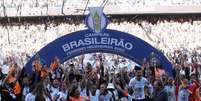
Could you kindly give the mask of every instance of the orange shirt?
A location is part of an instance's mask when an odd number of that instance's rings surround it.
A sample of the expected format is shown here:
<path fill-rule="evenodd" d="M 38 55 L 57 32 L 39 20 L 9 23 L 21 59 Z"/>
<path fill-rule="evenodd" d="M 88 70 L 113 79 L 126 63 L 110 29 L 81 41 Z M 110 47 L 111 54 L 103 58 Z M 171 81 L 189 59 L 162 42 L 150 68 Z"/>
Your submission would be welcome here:
<path fill-rule="evenodd" d="M 15 83 L 14 89 L 13 87 L 14 94 L 20 94 L 21 90 L 21 87 L 18 81 Z"/>
<path fill-rule="evenodd" d="M 6 83 L 7 82 L 9 84 L 15 82 L 15 85 L 14 83 L 14 87 L 12 88 L 13 90 L 14 95 L 15 94 L 19 94 L 21 91 L 21 87 L 18 81 L 14 82 L 16 81 L 14 80 L 16 80 L 12 75 L 8 75 Z"/>
<path fill-rule="evenodd" d="M 42 77 L 40 78 L 46 78 L 44 77 L 48 76 L 49 72 L 47 68 L 42 68 L 40 76 Z"/>
<path fill-rule="evenodd" d="M 84 101 L 84 97 L 80 96 L 79 98 L 74 97 L 70 97 L 70 101 Z"/>
<path fill-rule="evenodd" d="M 58 64 L 55 60 L 52 64 L 51 62 L 50 68 L 51 66 L 52 71 L 54 71 L 58 68 Z"/>
<path fill-rule="evenodd" d="M 37 73 L 39 73 L 41 71 L 42 65 L 41 65 L 39 60 L 35 60 L 34 62 L 35 66 L 35 68 L 34 68 Z"/>

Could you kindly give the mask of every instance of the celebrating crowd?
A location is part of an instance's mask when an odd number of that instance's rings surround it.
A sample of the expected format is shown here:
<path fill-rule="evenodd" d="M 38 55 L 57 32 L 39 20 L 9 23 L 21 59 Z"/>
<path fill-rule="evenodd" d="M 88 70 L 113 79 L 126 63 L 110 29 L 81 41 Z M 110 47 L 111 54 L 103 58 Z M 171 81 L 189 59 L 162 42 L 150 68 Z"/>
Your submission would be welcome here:
<path fill-rule="evenodd" d="M 185 65 L 185 59 L 180 59 L 183 54 L 176 51 L 173 59 L 175 63 L 173 71 L 173 76 L 167 75 L 161 66 L 161 64 L 153 61 L 154 54 L 150 54 L 149 59 L 145 59 L 142 66 L 140 66 L 129 60 L 117 55 L 106 53 L 94 53 L 82 55 L 74 58 L 62 64 L 61 64 L 59 59 L 56 56 L 53 60 L 50 66 L 45 65 L 45 60 L 41 59 L 39 55 L 36 55 L 32 67 L 33 72 L 27 73 L 24 72 L 24 67 L 22 70 L 11 58 L 11 66 L 6 76 L 1 73 L 2 80 L 1 89 L 1 101 L 22 101 L 20 100 L 28 101 L 200 101 L 199 92 L 200 85 L 199 81 L 200 75 L 200 64 L 196 64 L 199 62 L 194 60 L 196 57 L 192 56 L 192 63 L 186 63 L 189 65 Z M 177 59 L 184 60 L 183 62 Z"/>
<path fill-rule="evenodd" d="M 51 65 L 47 65 L 44 59 L 40 58 L 40 55 L 36 55 L 35 60 L 32 64 L 32 72 L 25 72 L 24 66 L 29 59 L 41 48 L 57 38 L 74 31 L 85 29 L 85 25 L 81 23 L 80 19 L 74 20 L 65 18 L 65 20 L 61 23 L 49 22 L 42 24 L 36 24 L 24 23 L 19 25 L 15 23 L 9 23 L 0 26 L 0 72 L 1 95 L 0 97 L 2 101 L 200 101 L 201 61 L 201 52 L 200 39 L 201 26 L 200 17 L 183 19 L 172 20 L 155 17 L 141 18 L 140 20 L 137 16 L 129 18 L 117 18 L 110 20 L 108 28 L 113 29 L 117 29 L 134 35 L 146 41 L 162 51 L 172 63 L 173 67 L 173 75 L 168 75 L 160 63 L 153 62 L 154 54 L 150 54 L 149 58 L 144 59 L 142 66 L 122 57 L 117 55 L 105 53 L 97 53 L 85 54 L 74 58 L 63 63 L 56 57 L 53 59 Z"/>

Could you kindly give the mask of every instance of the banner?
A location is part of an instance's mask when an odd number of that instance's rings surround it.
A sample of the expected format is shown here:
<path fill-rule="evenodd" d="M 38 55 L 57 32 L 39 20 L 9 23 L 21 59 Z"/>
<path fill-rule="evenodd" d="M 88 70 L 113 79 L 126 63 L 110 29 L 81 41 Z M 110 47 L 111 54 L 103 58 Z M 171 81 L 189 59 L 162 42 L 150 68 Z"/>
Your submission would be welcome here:
<path fill-rule="evenodd" d="M 163 67 L 168 73 L 170 75 L 172 75 L 172 65 L 162 53 L 144 41 L 138 38 L 127 33 L 122 32 L 114 30 L 106 29 L 104 32 L 100 33 L 93 33 L 89 30 L 84 30 L 76 32 L 69 34 L 57 39 L 49 44 L 43 48 L 38 52 L 39 56 L 43 59 L 46 60 L 46 64 L 49 65 L 54 57 L 56 56 L 63 62 L 69 59 L 82 54 L 96 52 L 101 52 L 112 53 L 120 55 L 132 60 L 141 65 L 144 58 L 149 58 L 150 54 L 153 52 L 156 54 L 158 59 L 160 60 Z M 26 64 L 26 72 L 32 73 L 32 65 L 31 65 L 34 59 L 34 57 L 32 57 L 30 61 Z"/>

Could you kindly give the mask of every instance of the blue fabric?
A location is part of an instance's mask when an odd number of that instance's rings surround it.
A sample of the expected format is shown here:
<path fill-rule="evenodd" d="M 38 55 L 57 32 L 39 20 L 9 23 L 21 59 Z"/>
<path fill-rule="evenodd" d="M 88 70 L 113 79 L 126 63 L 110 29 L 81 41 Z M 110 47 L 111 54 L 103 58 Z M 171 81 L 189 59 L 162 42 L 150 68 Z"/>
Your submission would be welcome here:
<path fill-rule="evenodd" d="M 120 55 L 132 60 L 139 64 L 142 64 L 144 58 L 149 58 L 150 55 L 153 51 L 155 54 L 157 59 L 160 60 L 163 67 L 168 74 L 168 75 L 172 76 L 172 66 L 168 59 L 163 55 L 164 54 L 153 47 L 151 45 L 140 39 L 127 33 L 114 30 L 106 29 L 102 33 L 101 35 L 97 34 L 98 35 L 93 34 L 90 30 L 84 30 L 68 34 L 57 39 L 47 45 L 41 49 L 38 53 L 42 59 L 46 60 L 46 64 L 49 66 L 51 62 L 52 59 L 56 56 L 60 59 L 61 63 L 69 59 L 82 54 L 96 52 L 101 52 L 112 53 Z M 78 47 L 74 47 L 66 51 L 65 52 L 62 46 L 66 44 L 70 44 L 72 42 L 77 42 L 77 44 L 79 40 L 84 40 L 88 42 L 84 45 L 79 45 Z M 34 57 L 33 56 L 27 64 L 26 64 L 25 68 L 26 73 L 31 74 L 32 72 L 31 65 L 34 59 Z M 114 44 L 118 39 L 118 43 L 122 40 L 123 44 Z M 90 39 L 91 40 L 90 43 L 91 43 L 90 45 L 88 41 L 86 38 Z M 95 44 L 92 41 L 97 41 Z M 100 43 L 100 40 L 102 40 L 102 43 Z M 110 42 L 112 39 L 113 41 L 114 42 Z M 79 49 L 81 50 L 77 51 L 75 51 Z M 92 34 L 92 36 L 89 35 Z M 114 39 L 115 39 L 117 40 L 113 40 Z M 111 44 L 106 44 L 109 43 Z M 128 43 L 130 44 L 125 44 Z M 131 46 L 132 43 L 132 48 Z M 73 53 L 68 53 L 71 52 Z"/>

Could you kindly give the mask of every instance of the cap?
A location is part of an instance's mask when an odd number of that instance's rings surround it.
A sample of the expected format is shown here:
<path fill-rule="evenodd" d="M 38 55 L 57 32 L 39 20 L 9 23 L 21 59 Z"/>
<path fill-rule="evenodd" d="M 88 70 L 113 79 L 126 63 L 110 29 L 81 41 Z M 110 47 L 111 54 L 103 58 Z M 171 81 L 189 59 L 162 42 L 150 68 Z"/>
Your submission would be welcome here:
<path fill-rule="evenodd" d="M 142 69 L 141 66 L 136 65 L 134 69 L 137 70 L 141 70 Z"/>

